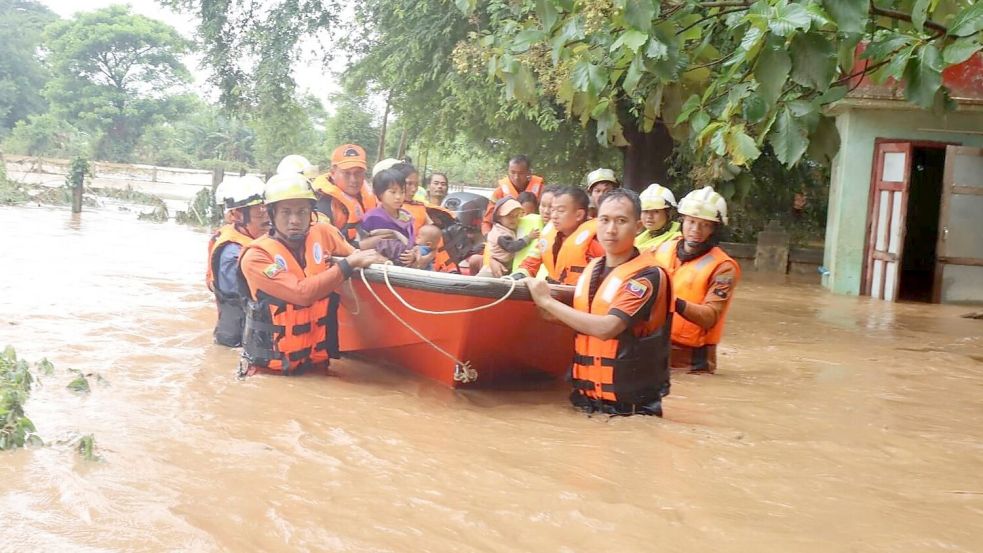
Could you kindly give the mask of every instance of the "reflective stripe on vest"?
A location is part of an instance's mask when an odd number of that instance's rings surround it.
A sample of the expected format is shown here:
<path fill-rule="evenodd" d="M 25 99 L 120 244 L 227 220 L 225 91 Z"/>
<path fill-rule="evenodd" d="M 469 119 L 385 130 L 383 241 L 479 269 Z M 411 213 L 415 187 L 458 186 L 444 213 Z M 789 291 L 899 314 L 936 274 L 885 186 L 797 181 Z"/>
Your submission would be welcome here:
<path fill-rule="evenodd" d="M 681 298 L 688 302 L 702 304 L 712 284 L 711 279 L 714 272 L 725 262 L 731 262 L 735 268 L 737 278 L 741 277 L 739 265 L 719 247 L 714 247 L 701 257 L 682 263 L 677 257 L 677 245 L 682 238 L 676 238 L 662 244 L 656 251 L 655 260 L 658 265 L 669 272 L 676 297 Z M 695 348 L 719 343 L 724 329 L 726 316 L 729 309 L 729 303 L 720 314 L 716 324 L 708 330 L 688 321 L 681 315 L 674 317 L 672 328 L 672 339 L 674 343 Z"/>
<path fill-rule="evenodd" d="M 660 399 L 668 390 L 669 379 L 670 323 L 673 318 L 667 302 L 671 301 L 672 294 L 670 281 L 664 270 L 659 269 L 658 290 L 653 291 L 657 299 L 652 303 L 649 318 L 628 328 L 617 337 L 606 340 L 584 334 L 577 334 L 571 373 L 574 389 L 591 399 L 636 405 L 642 405 Z M 634 278 L 654 267 L 651 256 L 639 255 L 613 269 L 598 286 L 593 298 L 589 297 L 593 275 L 603 258 L 592 260 L 576 283 L 573 305 L 578 311 L 598 315 L 608 315 L 611 304 L 621 290 Z M 647 279 L 640 279 L 642 285 L 651 286 Z M 664 309 L 665 315 L 659 316 Z"/>
<path fill-rule="evenodd" d="M 314 364 L 325 364 L 330 357 L 337 357 L 337 309 L 341 298 L 335 293 L 306 307 L 290 304 L 254 288 L 246 282 L 243 286 L 249 286 L 250 296 L 246 309 L 246 322 L 243 337 L 243 355 L 253 365 L 285 374 L 290 374 Z M 271 256 L 276 264 L 300 279 L 318 275 L 330 267 L 336 236 L 329 226 L 321 224 L 311 225 L 304 247 L 306 267 L 302 268 L 288 248 L 275 238 L 267 236 L 256 240 L 246 248 L 260 248 Z"/>
<path fill-rule="evenodd" d="M 679 221 L 673 221 L 666 232 L 653 236 L 650 231 L 645 230 L 635 238 L 635 247 L 642 251 L 650 250 L 665 242 L 681 236 L 680 225 Z"/>
<path fill-rule="evenodd" d="M 588 251 L 596 235 L 597 222 L 594 218 L 583 223 L 569 236 L 565 238 L 555 259 L 553 251 L 557 234 L 554 228 L 547 235 L 545 242 L 541 240 L 541 251 L 542 261 L 547 270 L 549 278 L 563 284 L 574 285 L 583 272 L 589 261 L 587 257 Z"/>

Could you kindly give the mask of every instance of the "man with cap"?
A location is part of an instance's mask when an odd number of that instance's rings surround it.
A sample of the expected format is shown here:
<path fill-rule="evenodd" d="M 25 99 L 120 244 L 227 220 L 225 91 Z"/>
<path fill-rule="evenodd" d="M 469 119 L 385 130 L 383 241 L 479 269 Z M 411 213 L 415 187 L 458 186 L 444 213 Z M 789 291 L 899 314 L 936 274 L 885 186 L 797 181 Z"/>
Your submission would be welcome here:
<path fill-rule="evenodd" d="M 346 144 L 336 148 L 332 154 L 331 168 L 328 174 L 319 176 L 313 181 L 313 187 L 317 197 L 317 211 L 330 219 L 331 223 L 340 230 L 347 240 L 353 243 L 358 241 L 358 226 L 365 212 L 377 206 L 376 199 L 365 181 L 367 164 L 364 148 L 354 144 Z M 373 244 L 362 244 L 367 248 Z"/>
<path fill-rule="evenodd" d="M 241 343 L 245 315 L 243 308 L 244 291 L 240 289 L 237 276 L 239 259 L 242 249 L 256 238 L 266 233 L 270 226 L 270 221 L 263 203 L 264 183 L 257 176 L 225 178 L 216 190 L 216 201 L 225 207 L 226 215 L 230 222 L 220 227 L 209 241 L 206 274 L 206 283 L 215 296 L 218 315 L 213 335 L 216 343 L 230 347 L 238 347 Z"/>
<path fill-rule="evenodd" d="M 741 275 L 739 265 L 718 246 L 721 227 L 727 224 L 727 207 L 724 198 L 710 186 L 688 193 L 679 203 L 678 211 L 683 216 L 682 236 L 663 243 L 654 251 L 655 262 L 671 274 L 675 297 L 675 314 L 672 325 L 672 353 L 670 363 L 672 368 L 697 373 L 714 373 L 717 365 L 716 348 L 722 336 L 726 316 L 733 296 L 733 291 Z"/>
<path fill-rule="evenodd" d="M 587 187 L 587 191 L 590 198 L 590 217 L 596 216 L 600 198 L 607 192 L 616 188 L 620 187 L 620 182 L 615 175 L 613 170 L 606 168 L 599 168 L 588 173 L 586 179 Z"/>
<path fill-rule="evenodd" d="M 673 221 L 673 211 L 677 206 L 673 193 L 668 189 L 654 182 L 646 188 L 640 195 L 642 210 L 642 218 L 643 228 L 635 240 L 635 246 L 641 251 L 652 251 L 662 243 L 674 238 L 681 236 L 679 221 Z"/>
<path fill-rule="evenodd" d="M 538 201 L 545 186 L 544 178 L 532 174 L 530 159 L 525 155 L 517 155 L 510 159 L 508 165 L 508 175 L 499 180 L 498 185 L 490 196 L 490 202 L 482 222 L 482 233 L 487 235 L 493 225 L 492 218 L 495 204 L 501 199 L 507 197 L 518 199 L 519 194 L 527 191 L 535 195 Z"/>
<path fill-rule="evenodd" d="M 262 371 L 288 375 L 313 370 L 326 370 L 331 357 L 338 358 L 337 313 L 340 297 L 336 292 L 353 271 L 386 260 L 373 250 L 355 250 L 331 224 L 313 222 L 315 197 L 305 178 L 298 173 L 273 175 L 266 185 L 264 197 L 272 227 L 269 233 L 246 246 L 240 258 L 239 273 L 242 289 L 248 293 L 240 375 Z M 335 263 L 331 256 L 343 256 Z"/>

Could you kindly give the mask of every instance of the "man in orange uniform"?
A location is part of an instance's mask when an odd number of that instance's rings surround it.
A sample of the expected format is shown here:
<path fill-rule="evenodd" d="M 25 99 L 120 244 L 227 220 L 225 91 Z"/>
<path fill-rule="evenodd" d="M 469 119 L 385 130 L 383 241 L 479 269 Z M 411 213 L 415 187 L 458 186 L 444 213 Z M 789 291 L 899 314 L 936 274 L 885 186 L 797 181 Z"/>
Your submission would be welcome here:
<path fill-rule="evenodd" d="M 332 154 L 332 165 L 328 174 L 317 176 L 312 185 L 317 196 L 317 212 L 328 218 L 333 225 L 342 232 L 348 241 L 354 244 L 358 242 L 358 227 L 365 212 L 377 206 L 376 199 L 370 187 L 365 183 L 366 171 L 366 156 L 363 148 L 354 144 L 347 144 L 337 147 Z M 364 244 L 365 248 L 374 244 Z"/>
<path fill-rule="evenodd" d="M 237 276 L 239 259 L 242 249 L 254 239 L 267 232 L 271 224 L 263 202 L 264 184 L 258 177 L 247 176 L 224 180 L 216 190 L 216 201 L 225 207 L 227 217 L 232 221 L 220 227 L 209 241 L 206 280 L 208 287 L 215 295 L 218 315 L 213 335 L 216 343 L 227 347 L 238 347 L 241 343 L 245 315 L 243 305 L 245 291 L 240 289 Z"/>
<path fill-rule="evenodd" d="M 535 195 L 538 201 L 545 186 L 543 178 L 532 174 L 530 161 L 526 155 L 517 155 L 509 160 L 508 167 L 508 176 L 499 180 L 498 185 L 490 196 L 490 201 L 482 222 L 482 233 L 487 234 L 493 226 L 492 218 L 495 204 L 501 199 L 507 197 L 518 199 L 519 194 L 527 191 Z"/>
<path fill-rule="evenodd" d="M 314 370 L 326 370 L 331 357 L 337 357 L 337 313 L 340 297 L 335 292 L 355 269 L 386 261 L 373 250 L 354 250 L 331 224 L 312 222 L 315 198 L 305 178 L 298 173 L 272 176 L 266 186 L 264 195 L 272 226 L 271 232 L 248 245 L 240 258 L 240 275 L 243 289 L 249 288 L 240 374 L 252 374 L 260 370 L 287 375 Z M 338 263 L 332 262 L 332 256 L 345 256 Z"/>
<path fill-rule="evenodd" d="M 670 308 L 672 293 L 669 278 L 665 271 L 653 265 L 650 255 L 640 254 L 632 242 L 641 227 L 641 204 L 634 191 L 618 189 L 608 193 L 600 199 L 598 218 L 598 235 L 605 251 L 604 256 L 592 260 L 577 282 L 572 308 L 551 297 L 549 287 L 544 281 L 534 280 L 527 283 L 534 302 L 550 317 L 557 319 L 577 332 L 571 374 L 573 389 L 570 397 L 572 404 L 589 412 L 598 411 L 616 415 L 643 414 L 662 416 L 662 398 L 669 394 L 670 374 L 668 361 L 670 348 L 669 338 L 672 316 Z"/>
<path fill-rule="evenodd" d="M 676 314 L 672 326 L 672 345 L 671 368 L 696 373 L 715 373 L 717 364 L 716 348 L 722 336 L 725 320 L 733 295 L 733 291 L 741 275 L 739 265 L 719 247 L 719 229 L 727 223 L 727 211 L 725 199 L 708 186 L 689 193 L 679 203 L 678 212 L 683 216 L 682 237 L 662 243 L 655 252 L 655 262 L 670 273 L 676 298 L 675 303 Z"/>
<path fill-rule="evenodd" d="M 597 220 L 587 218 L 589 203 L 588 195 L 581 189 L 576 187 L 562 187 L 555 192 L 551 209 L 551 218 L 552 226 L 541 234 L 534 251 L 524 259 L 518 270 L 511 276 L 518 279 L 537 275 L 541 266 L 546 266 L 548 282 L 574 285 L 590 260 L 604 255 L 604 250 L 596 236 Z"/>

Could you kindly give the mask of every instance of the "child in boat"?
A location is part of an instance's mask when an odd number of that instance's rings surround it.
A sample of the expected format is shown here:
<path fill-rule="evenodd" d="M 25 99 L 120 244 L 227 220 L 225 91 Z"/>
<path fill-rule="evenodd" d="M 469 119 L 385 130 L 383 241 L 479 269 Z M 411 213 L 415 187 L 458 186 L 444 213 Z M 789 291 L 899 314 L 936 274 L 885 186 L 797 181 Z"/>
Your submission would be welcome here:
<path fill-rule="evenodd" d="M 425 224 L 420 229 L 416 237 L 416 243 L 417 255 L 420 260 L 425 263 L 421 268 L 427 270 L 433 270 L 433 255 L 430 255 L 435 252 L 442 240 L 442 232 L 440 228 L 432 224 Z"/>
<path fill-rule="evenodd" d="M 376 251 L 397 265 L 404 266 L 413 266 L 418 261 L 412 215 L 402 208 L 405 197 L 405 178 L 403 172 L 393 169 L 387 169 L 374 176 L 372 182 L 373 191 L 379 202 L 379 206 L 366 212 L 362 221 L 361 230 L 363 236 L 385 236 L 375 247 Z"/>
<path fill-rule="evenodd" d="M 517 238 L 516 233 L 523 210 L 522 205 L 515 199 L 508 197 L 497 201 L 493 215 L 493 227 L 486 237 L 485 249 L 482 269 L 477 276 L 488 276 L 499 277 L 511 274 L 515 253 L 523 249 L 532 241 L 538 238 L 540 233 L 539 229 L 533 229 L 525 238 Z"/>
<path fill-rule="evenodd" d="M 536 196 L 530 192 L 521 192 L 517 199 L 521 205 L 525 215 L 535 214 L 539 214 L 538 200 Z"/>

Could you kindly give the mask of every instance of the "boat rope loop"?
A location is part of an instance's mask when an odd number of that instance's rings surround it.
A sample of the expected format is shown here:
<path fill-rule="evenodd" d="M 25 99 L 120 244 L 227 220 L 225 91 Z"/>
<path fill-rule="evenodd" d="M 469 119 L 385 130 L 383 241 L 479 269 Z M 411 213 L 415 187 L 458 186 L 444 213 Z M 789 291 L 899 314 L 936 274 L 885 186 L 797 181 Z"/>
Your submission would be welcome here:
<path fill-rule="evenodd" d="M 404 306 L 413 311 L 421 314 L 436 315 L 444 315 L 470 313 L 479 311 L 493 307 L 505 301 L 511 296 L 515 289 L 518 281 L 511 278 L 502 279 L 508 281 L 510 286 L 505 295 L 491 303 L 470 308 L 441 311 L 433 311 L 418 308 L 410 304 L 402 297 L 396 291 L 389 280 L 388 269 L 391 263 L 386 263 L 383 267 L 383 275 L 385 283 L 389 290 Z M 364 272 L 363 273 L 363 281 L 365 281 Z"/>
<path fill-rule="evenodd" d="M 455 364 L 453 380 L 464 384 L 476 381 L 478 377 L 478 372 L 471 365 L 470 361 L 462 361 L 439 346 L 402 318 L 388 305 L 383 301 L 371 286 L 364 271 L 360 271 L 360 277 L 366 288 L 379 304 L 391 315 L 419 338 L 428 344 L 440 353 L 452 360 Z M 404 306 L 413 311 L 423 314 L 440 315 L 475 312 L 492 307 L 508 299 L 514 291 L 517 281 L 510 279 L 510 288 L 504 296 L 489 304 L 466 309 L 442 311 L 434 311 L 419 309 L 409 304 L 398 294 L 389 281 L 388 272 L 389 262 L 383 266 L 383 274 L 386 285 L 390 291 Z"/>

